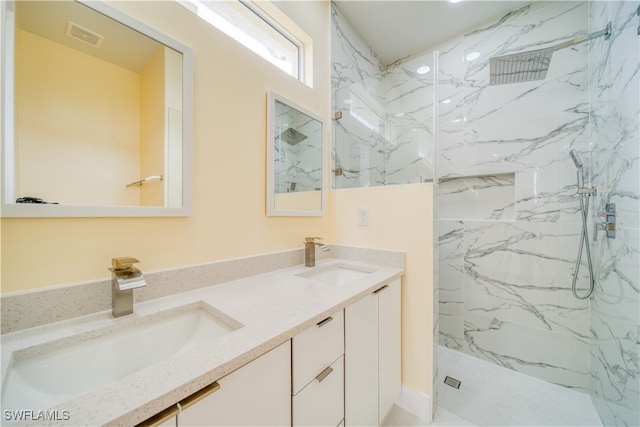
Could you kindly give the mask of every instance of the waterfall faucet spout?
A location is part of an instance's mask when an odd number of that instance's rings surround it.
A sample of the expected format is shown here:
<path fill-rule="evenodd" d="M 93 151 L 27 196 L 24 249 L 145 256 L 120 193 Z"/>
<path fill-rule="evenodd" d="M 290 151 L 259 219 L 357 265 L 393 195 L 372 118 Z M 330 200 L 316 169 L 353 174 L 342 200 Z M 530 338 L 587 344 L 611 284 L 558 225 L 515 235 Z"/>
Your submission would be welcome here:
<path fill-rule="evenodd" d="M 112 273 L 112 313 L 114 317 L 118 317 L 133 313 L 133 290 L 147 285 L 143 275 L 133 264 L 139 262 L 136 258 L 130 257 L 119 257 L 112 259 L 112 268 L 108 268 Z"/>
<path fill-rule="evenodd" d="M 305 266 L 310 267 L 315 266 L 315 247 L 318 246 L 324 253 L 331 249 L 326 245 L 315 241 L 323 239 L 319 237 L 305 237 Z"/>

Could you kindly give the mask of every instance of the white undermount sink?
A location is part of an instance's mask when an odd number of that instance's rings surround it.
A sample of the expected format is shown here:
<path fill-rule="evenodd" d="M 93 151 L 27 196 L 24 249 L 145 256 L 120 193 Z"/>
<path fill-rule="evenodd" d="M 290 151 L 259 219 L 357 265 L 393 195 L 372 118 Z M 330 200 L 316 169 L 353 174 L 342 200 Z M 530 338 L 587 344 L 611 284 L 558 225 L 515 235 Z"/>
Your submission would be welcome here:
<path fill-rule="evenodd" d="M 13 359 L 3 380 L 2 410 L 25 409 L 35 410 L 48 408 L 123 378 L 128 375 L 214 340 L 242 327 L 240 323 L 204 303 L 200 302 L 137 318 L 127 319 L 113 326 L 83 333 L 77 336 L 39 345 L 40 349 L 27 349 L 14 352 Z"/>
<path fill-rule="evenodd" d="M 296 275 L 296 276 L 325 283 L 337 285 L 341 285 L 353 282 L 366 276 L 375 271 L 357 266 L 345 264 L 334 264 L 334 265 L 315 267 L 312 269 Z"/>

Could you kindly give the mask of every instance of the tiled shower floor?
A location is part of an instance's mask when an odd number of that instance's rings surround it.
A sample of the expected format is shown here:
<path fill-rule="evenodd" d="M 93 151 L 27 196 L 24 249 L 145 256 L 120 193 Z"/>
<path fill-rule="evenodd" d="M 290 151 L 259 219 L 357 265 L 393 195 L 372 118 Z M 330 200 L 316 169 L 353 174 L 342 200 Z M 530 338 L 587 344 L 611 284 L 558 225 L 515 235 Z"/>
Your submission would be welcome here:
<path fill-rule="evenodd" d="M 495 365 L 439 345 L 438 363 L 439 407 L 473 424 L 480 426 L 603 426 L 588 395 Z M 447 375 L 462 381 L 458 390 L 442 383 Z"/>

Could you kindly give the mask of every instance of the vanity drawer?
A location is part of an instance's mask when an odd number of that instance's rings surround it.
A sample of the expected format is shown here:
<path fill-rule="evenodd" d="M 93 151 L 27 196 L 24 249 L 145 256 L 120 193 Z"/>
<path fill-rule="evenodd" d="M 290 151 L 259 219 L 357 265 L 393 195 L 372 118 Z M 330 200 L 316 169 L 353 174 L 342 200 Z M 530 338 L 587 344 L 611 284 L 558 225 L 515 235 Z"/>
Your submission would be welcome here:
<path fill-rule="evenodd" d="M 292 394 L 296 394 L 314 379 L 321 372 L 344 353 L 344 319 L 343 310 L 334 314 L 296 336 L 292 340 Z"/>
<path fill-rule="evenodd" d="M 327 367 L 302 390 L 297 395 L 293 396 L 292 409 L 292 414 L 293 426 L 338 426 L 344 418 L 344 388 L 343 384 L 344 370 L 344 360 L 342 355 Z"/>

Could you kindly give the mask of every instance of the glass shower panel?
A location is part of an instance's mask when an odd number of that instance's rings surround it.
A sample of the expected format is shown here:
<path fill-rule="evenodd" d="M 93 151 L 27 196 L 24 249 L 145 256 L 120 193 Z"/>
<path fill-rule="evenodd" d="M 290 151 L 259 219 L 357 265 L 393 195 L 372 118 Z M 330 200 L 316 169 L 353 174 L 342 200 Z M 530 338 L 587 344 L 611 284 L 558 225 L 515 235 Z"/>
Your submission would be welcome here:
<path fill-rule="evenodd" d="M 333 167 L 335 188 L 351 188 L 384 185 L 384 148 L 387 131 L 386 116 L 384 104 L 380 90 L 380 77 L 375 77 L 353 84 L 337 91 L 334 100 L 335 126 L 334 151 L 334 162 Z"/>
<path fill-rule="evenodd" d="M 390 66 L 384 72 L 385 103 L 387 111 L 388 135 L 385 156 L 385 181 L 386 185 L 427 182 L 433 180 L 434 174 L 435 143 L 434 136 L 434 76 L 435 72 L 434 61 L 434 51 Z"/>
<path fill-rule="evenodd" d="M 592 183 L 598 190 L 591 219 L 599 222 L 608 202 L 616 205 L 617 219 L 615 239 L 605 238 L 603 230 L 595 233 L 593 247 L 597 281 L 590 307 L 591 338 L 590 343 L 590 392 L 597 411 L 605 425 L 640 425 L 640 347 L 639 343 L 640 323 L 640 98 L 640 37 L 637 32 L 640 21 L 637 2 L 614 1 L 606 2 L 592 1 L 590 5 L 589 22 L 590 29 L 597 28 L 611 21 L 614 35 L 608 40 L 600 39 L 592 42 L 590 49 L 591 133 L 590 168 L 594 177 Z"/>
<path fill-rule="evenodd" d="M 334 180 L 334 188 L 347 188 L 429 182 L 433 180 L 435 147 L 433 126 L 434 120 L 433 99 L 434 95 L 433 64 L 433 52 L 400 64 L 389 66 L 384 73 L 350 85 L 337 91 L 334 99 L 335 125 L 333 162 Z"/>

